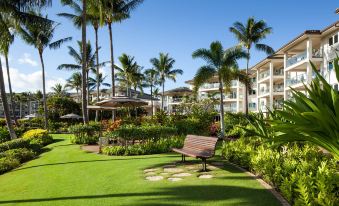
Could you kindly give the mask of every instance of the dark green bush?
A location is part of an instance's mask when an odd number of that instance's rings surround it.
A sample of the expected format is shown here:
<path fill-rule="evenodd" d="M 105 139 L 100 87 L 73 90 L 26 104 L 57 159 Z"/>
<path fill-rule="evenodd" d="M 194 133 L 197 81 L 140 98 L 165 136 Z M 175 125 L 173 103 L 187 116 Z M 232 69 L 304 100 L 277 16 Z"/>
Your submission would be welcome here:
<path fill-rule="evenodd" d="M 114 131 L 110 132 L 107 133 L 107 136 L 113 138 L 119 138 L 125 140 L 131 141 L 140 140 L 144 141 L 147 140 L 157 141 L 161 138 L 173 136 L 177 134 L 177 129 L 172 127 L 160 126 L 155 125 L 149 126 L 142 126 L 128 125 L 124 125 Z"/>
<path fill-rule="evenodd" d="M 168 137 L 166 138 L 161 138 L 157 141 L 156 142 L 150 141 L 144 143 L 125 146 L 108 146 L 103 148 L 102 153 L 108 155 L 114 155 L 119 156 L 126 155 L 145 155 L 152 154 L 165 153 L 171 151 L 171 148 L 179 148 L 183 146 L 184 138 L 185 137 Z"/>
<path fill-rule="evenodd" d="M 2 153 L 0 153 L 0 158 L 4 158 L 5 157 L 19 160 L 20 163 L 22 163 L 30 160 L 34 158 L 36 155 L 33 151 L 26 148 L 17 148 L 19 149 L 14 149 L 8 150 Z"/>
<path fill-rule="evenodd" d="M 308 145 L 296 144 L 290 144 L 286 146 L 278 148 L 272 148 L 268 143 L 264 143 L 258 138 L 251 137 L 249 138 L 241 138 L 236 141 L 225 142 L 222 149 L 223 156 L 229 161 L 237 164 L 247 169 L 252 171 L 263 178 L 264 180 L 278 188 L 285 198 L 293 205 L 339 205 L 338 193 L 339 183 L 339 175 L 337 169 L 337 163 L 335 159 L 325 155 L 316 147 Z"/>
<path fill-rule="evenodd" d="M 18 167 L 20 165 L 20 161 L 16 159 L 5 157 L 4 158 L 0 158 L 0 174 L 2 174 L 11 170 Z"/>
<path fill-rule="evenodd" d="M 30 148 L 33 146 L 31 145 L 29 140 L 21 139 L 23 138 L 19 138 L 17 139 L 16 139 L 2 143 L 0 145 L 0 153 L 11 149 L 24 148 Z"/>
<path fill-rule="evenodd" d="M 8 129 L 4 127 L 0 127 L 0 143 L 2 143 L 10 140 L 10 135 Z"/>
<path fill-rule="evenodd" d="M 101 127 L 100 123 L 91 122 L 87 125 L 83 124 L 74 125 L 69 127 L 68 131 L 74 135 L 71 137 L 71 141 L 72 143 L 81 144 L 95 144 L 98 142 L 101 132 Z"/>
<path fill-rule="evenodd" d="M 208 132 L 209 131 L 208 128 L 209 125 L 204 125 L 200 120 L 196 119 L 181 119 L 183 120 L 179 120 L 173 123 L 174 125 L 174 127 L 176 127 L 178 131 L 178 134 L 186 135 L 189 134 L 205 134 L 205 136 Z"/>

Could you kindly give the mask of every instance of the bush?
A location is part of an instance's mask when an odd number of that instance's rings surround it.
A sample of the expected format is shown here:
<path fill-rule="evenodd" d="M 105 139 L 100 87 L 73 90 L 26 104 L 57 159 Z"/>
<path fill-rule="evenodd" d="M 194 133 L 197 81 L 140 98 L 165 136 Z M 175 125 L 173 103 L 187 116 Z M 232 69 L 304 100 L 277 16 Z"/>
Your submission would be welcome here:
<path fill-rule="evenodd" d="M 19 160 L 20 163 L 22 163 L 30 160 L 34 158 L 35 157 L 35 153 L 33 151 L 26 148 L 17 148 L 19 149 L 14 149 L 8 150 L 2 153 L 0 153 L 0 158 L 4 158 L 5 157 Z"/>
<path fill-rule="evenodd" d="M 0 143 L 2 143 L 10 140 L 10 135 L 8 129 L 4 127 L 0 127 Z"/>
<path fill-rule="evenodd" d="M 22 138 L 30 141 L 30 143 L 35 144 L 39 144 L 44 146 L 49 144 L 53 142 L 53 138 L 48 134 L 47 130 L 39 129 L 33 129 L 28 131 L 23 134 Z"/>
<path fill-rule="evenodd" d="M 149 141 L 144 143 L 125 146 L 108 146 L 103 148 L 102 153 L 108 155 L 114 155 L 118 156 L 127 155 L 143 155 L 152 154 L 165 153 L 171 151 L 171 148 L 175 147 L 178 148 L 183 147 L 184 137 L 170 137 L 168 138 L 161 138 L 156 142 Z"/>
<path fill-rule="evenodd" d="M 101 127 L 100 123 L 92 122 L 91 121 L 88 125 L 82 124 L 80 124 L 72 126 L 69 127 L 68 131 L 74 135 L 71 138 L 71 142 L 77 144 L 95 144 L 98 142 L 101 132 Z"/>
<path fill-rule="evenodd" d="M 5 157 L 4 158 L 0 158 L 0 174 L 2 174 L 13 169 L 18 167 L 20 164 L 19 160 L 11 158 Z"/>
<path fill-rule="evenodd" d="M 157 141 L 161 138 L 173 136 L 177 134 L 177 129 L 172 127 L 160 126 L 152 125 L 154 126 L 141 126 L 129 125 L 125 125 L 114 131 L 107 133 L 107 137 L 108 136 L 112 138 L 119 138 L 124 140 L 131 141 L 139 140 L 144 141 L 148 140 Z"/>
<path fill-rule="evenodd" d="M 176 127 L 178 130 L 178 134 L 185 135 L 189 134 L 202 135 L 206 135 L 206 136 L 210 135 L 209 126 L 210 128 L 211 122 L 205 122 L 198 119 L 190 118 L 187 119 L 185 119 L 179 120 L 173 123 L 174 127 Z"/>
<path fill-rule="evenodd" d="M 0 127 L 2 127 L 6 126 L 6 120 L 4 118 L 0 118 Z"/>
<path fill-rule="evenodd" d="M 17 139 L 11 140 L 0 144 L 0 153 L 1 153 L 8 150 L 12 149 L 23 148 L 30 148 L 33 146 L 30 143 L 30 141 L 25 139 L 19 138 Z"/>
<path fill-rule="evenodd" d="M 222 149 L 222 154 L 228 161 L 233 162 L 251 171 L 260 176 L 266 181 L 278 188 L 284 197 L 293 205 L 339 205 L 338 193 L 339 183 L 339 175 L 336 169 L 337 165 L 335 159 L 325 155 L 316 147 L 308 145 L 292 144 L 282 147 L 273 149 L 268 143 L 264 143 L 258 138 L 252 137 L 250 138 L 241 138 L 236 141 L 225 142 Z"/>

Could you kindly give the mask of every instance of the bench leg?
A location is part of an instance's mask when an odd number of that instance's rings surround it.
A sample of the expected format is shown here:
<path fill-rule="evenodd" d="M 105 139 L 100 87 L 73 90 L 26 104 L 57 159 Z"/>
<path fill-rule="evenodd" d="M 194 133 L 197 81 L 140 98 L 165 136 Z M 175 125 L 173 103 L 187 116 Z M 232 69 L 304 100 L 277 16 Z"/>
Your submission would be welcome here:
<path fill-rule="evenodd" d="M 203 170 L 202 168 L 203 172 L 206 172 L 207 169 L 206 164 L 206 158 L 202 158 L 202 164 Z"/>
<path fill-rule="evenodd" d="M 185 155 L 182 154 L 182 162 L 185 162 Z"/>

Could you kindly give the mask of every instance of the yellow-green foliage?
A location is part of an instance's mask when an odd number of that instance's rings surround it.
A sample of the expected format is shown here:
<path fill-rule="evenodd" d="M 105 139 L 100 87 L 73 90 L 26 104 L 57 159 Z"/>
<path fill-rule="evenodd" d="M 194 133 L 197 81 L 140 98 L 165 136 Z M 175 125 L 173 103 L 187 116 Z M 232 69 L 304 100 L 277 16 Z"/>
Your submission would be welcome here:
<path fill-rule="evenodd" d="M 47 130 L 39 129 L 32 129 L 34 130 L 30 130 L 24 133 L 22 137 L 24 139 L 30 140 L 31 143 L 39 144 L 44 145 L 46 145 L 52 142 L 53 141 L 52 137 L 48 134 Z"/>

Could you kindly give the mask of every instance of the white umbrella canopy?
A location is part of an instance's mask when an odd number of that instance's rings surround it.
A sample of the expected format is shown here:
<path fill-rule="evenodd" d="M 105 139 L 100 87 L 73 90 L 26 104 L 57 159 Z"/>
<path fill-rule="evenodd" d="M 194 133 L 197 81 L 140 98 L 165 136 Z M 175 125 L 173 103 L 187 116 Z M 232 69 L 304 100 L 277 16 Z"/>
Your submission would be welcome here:
<path fill-rule="evenodd" d="M 118 108 L 129 107 L 138 107 L 148 105 L 148 103 L 139 99 L 135 98 L 128 97 L 124 96 L 116 96 L 118 97 L 113 97 L 109 99 L 101 101 L 95 104 L 98 106 Z"/>
<path fill-rule="evenodd" d="M 24 119 L 30 119 L 39 117 L 41 116 L 36 113 L 35 113 L 33 114 L 26 115 Z"/>
<path fill-rule="evenodd" d="M 60 117 L 60 118 L 65 119 L 79 119 L 83 118 L 79 115 L 72 113 L 65 115 Z"/>

